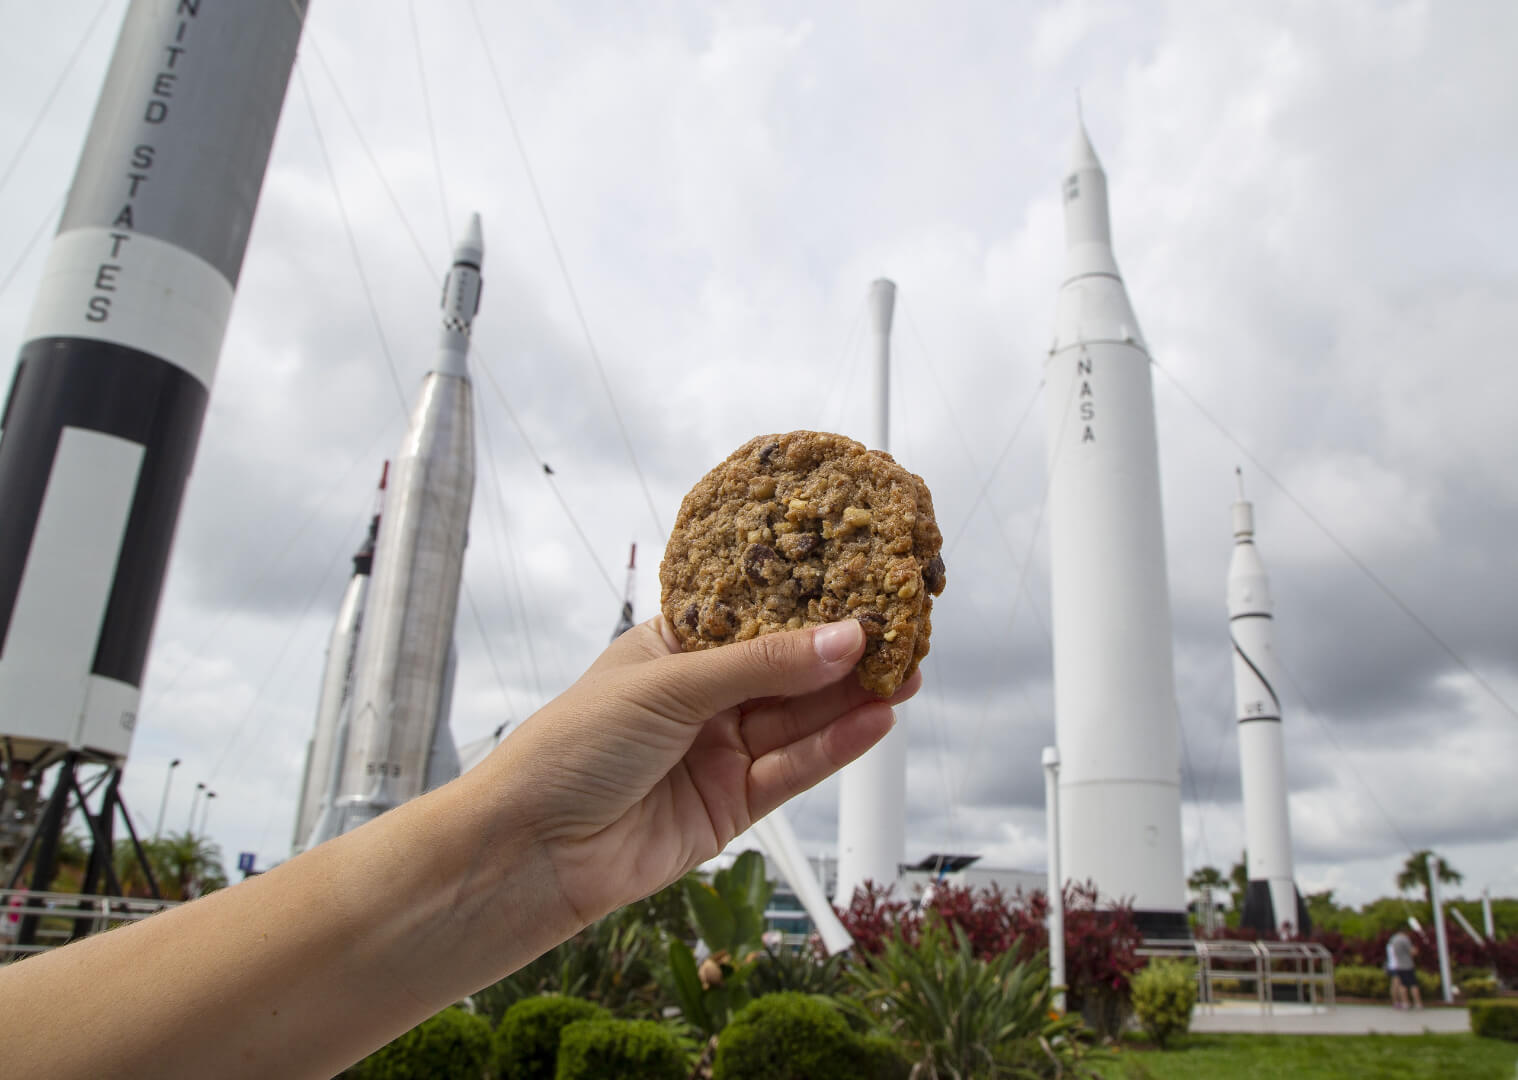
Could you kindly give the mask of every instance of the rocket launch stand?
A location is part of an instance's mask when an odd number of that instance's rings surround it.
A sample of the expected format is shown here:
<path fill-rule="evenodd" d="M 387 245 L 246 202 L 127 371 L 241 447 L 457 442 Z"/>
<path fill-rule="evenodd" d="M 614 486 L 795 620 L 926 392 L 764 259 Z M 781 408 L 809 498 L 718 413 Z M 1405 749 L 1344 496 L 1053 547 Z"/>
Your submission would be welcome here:
<path fill-rule="evenodd" d="M 122 764 L 77 750 L 69 750 L 57 761 L 52 790 L 21 847 L 7 869 L 4 889 L 14 890 L 30 862 L 32 871 L 28 889 L 33 894 L 50 892 L 59 868 L 59 846 L 72 804 L 84 817 L 91 835 L 84 876 L 80 886 L 81 908 L 88 907 L 90 896 L 120 897 L 124 893 L 114 865 L 114 828 L 118 811 L 153 899 L 162 899 L 160 890 L 120 792 Z M 20 921 L 16 944 L 23 947 L 36 945 L 39 914 L 29 911 Z M 76 917 L 69 941 L 88 935 L 96 920 L 84 916 Z M 80 771 L 96 764 L 104 769 L 86 783 L 81 782 Z M 55 764 L 50 761 L 31 771 L 40 792 L 44 772 Z M 97 808 L 92 810 L 88 799 L 103 788 Z"/>

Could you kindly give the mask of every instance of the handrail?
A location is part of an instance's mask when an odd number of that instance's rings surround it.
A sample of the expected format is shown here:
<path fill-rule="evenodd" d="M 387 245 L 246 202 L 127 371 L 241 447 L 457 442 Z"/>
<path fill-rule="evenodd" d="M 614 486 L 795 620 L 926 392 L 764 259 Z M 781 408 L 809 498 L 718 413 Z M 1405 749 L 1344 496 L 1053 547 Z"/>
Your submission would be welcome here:
<path fill-rule="evenodd" d="M 32 891 L 25 889 L 0 889 L 0 963 L 54 948 L 75 938 L 75 927 L 83 925 L 88 935 L 147 918 L 161 911 L 179 906 L 180 902 L 105 895 Z M 15 941 L 22 918 L 36 915 L 39 920 L 34 943 L 24 945 Z M 70 924 L 61 928 L 54 923 Z"/>
<path fill-rule="evenodd" d="M 1332 954 L 1320 943 L 1299 941 L 1267 942 L 1226 939 L 1171 940 L 1144 940 L 1135 951 L 1141 957 L 1172 957 L 1193 958 L 1197 961 L 1198 1003 L 1210 1011 L 1216 1007 L 1215 982 L 1221 978 L 1253 983 L 1256 998 L 1262 1014 L 1271 1014 L 1274 1002 L 1273 986 L 1296 985 L 1299 998 L 1304 996 L 1314 1012 L 1321 1006 L 1329 1011 L 1335 1008 Z M 1216 966 L 1225 963 L 1248 964 L 1246 968 Z"/>

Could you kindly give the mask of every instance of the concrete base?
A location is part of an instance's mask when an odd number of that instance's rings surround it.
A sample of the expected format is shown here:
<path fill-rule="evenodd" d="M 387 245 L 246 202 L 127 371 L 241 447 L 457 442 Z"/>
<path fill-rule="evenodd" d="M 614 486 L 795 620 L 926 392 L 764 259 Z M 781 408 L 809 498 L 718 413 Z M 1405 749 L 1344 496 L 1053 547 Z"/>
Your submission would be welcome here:
<path fill-rule="evenodd" d="M 1456 1007 L 1431 1006 L 1421 1010 L 1397 1010 L 1389 1005 L 1339 1005 L 1332 1011 L 1313 1011 L 1309 1005 L 1277 1003 L 1269 1014 L 1262 1014 L 1258 1005 L 1251 1002 L 1228 1002 L 1209 1007 L 1199 1006 L 1193 1014 L 1191 1031 L 1195 1033 L 1326 1034 L 1409 1034 L 1470 1032 L 1468 1009 Z"/>

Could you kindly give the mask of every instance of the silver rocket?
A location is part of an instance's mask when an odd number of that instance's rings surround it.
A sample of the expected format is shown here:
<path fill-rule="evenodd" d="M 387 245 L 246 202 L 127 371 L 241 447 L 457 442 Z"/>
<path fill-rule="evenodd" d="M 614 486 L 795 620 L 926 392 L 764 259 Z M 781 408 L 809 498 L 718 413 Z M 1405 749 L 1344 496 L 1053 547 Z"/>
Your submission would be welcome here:
<path fill-rule="evenodd" d="M 1060 770 L 1060 859 L 1066 880 L 1093 880 L 1104 898 L 1131 900 L 1145 936 L 1186 936 L 1187 929 L 1182 862 L 1178 722 L 1175 702 L 1170 617 L 1150 360 L 1112 251 L 1105 175 L 1081 124 L 1063 186 L 1067 245 L 1066 270 L 1058 300 L 1055 337 L 1046 366 L 1055 712 Z"/>
<path fill-rule="evenodd" d="M 1240 922 L 1262 933 L 1287 937 L 1311 931 L 1306 908 L 1295 887 L 1288 808 L 1281 709 L 1276 689 L 1279 669 L 1273 643 L 1272 599 L 1264 567 L 1255 546 L 1252 504 L 1244 499 L 1240 480 L 1240 498 L 1232 508 L 1234 546 L 1227 583 L 1246 842 L 1247 884 Z"/>
<path fill-rule="evenodd" d="M 292 855 L 303 850 L 315 824 L 332 800 L 339 777 L 333 775 L 343 758 L 346 744 L 345 709 L 351 695 L 358 646 L 369 589 L 374 553 L 388 475 L 388 461 L 382 471 L 375 508 L 367 533 L 353 557 L 353 572 L 339 607 L 337 619 L 329 641 L 319 694 L 316 722 L 308 750 L 297 809 Z"/>
<path fill-rule="evenodd" d="M 305 1 L 215 4 L 134 0 L 127 13 L 43 275 L 0 424 L 0 725 L 12 761 L 43 762 L 51 747 L 120 765 L 128 753 L 169 554 L 304 16 Z"/>
<path fill-rule="evenodd" d="M 475 214 L 458 244 L 444 285 L 442 326 L 437 359 L 425 378 L 404 442 L 392 464 L 373 564 L 365 622 L 359 638 L 352 693 L 337 727 L 343 746 L 329 808 L 317 822 L 307 847 L 348 830 L 458 775 L 459 758 L 448 722 L 456 657 L 453 638 L 474 481 L 474 438 L 471 382 L 466 364 L 472 324 L 479 305 L 483 248 L 479 216 Z"/>

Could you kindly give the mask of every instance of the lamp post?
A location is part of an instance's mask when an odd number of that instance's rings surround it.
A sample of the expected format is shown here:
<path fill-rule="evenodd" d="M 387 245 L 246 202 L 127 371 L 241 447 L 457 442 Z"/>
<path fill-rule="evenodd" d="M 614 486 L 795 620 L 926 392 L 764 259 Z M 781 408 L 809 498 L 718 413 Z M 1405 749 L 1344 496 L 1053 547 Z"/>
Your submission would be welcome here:
<path fill-rule="evenodd" d="M 214 790 L 208 790 L 204 801 L 202 805 L 202 810 L 201 827 L 197 834 L 198 837 L 204 837 L 209 813 L 210 801 L 218 796 Z"/>
<path fill-rule="evenodd" d="M 203 782 L 197 782 L 191 805 L 189 819 L 187 826 L 187 832 L 193 835 L 195 831 L 194 825 L 195 819 L 195 815 L 200 799 L 201 795 L 206 789 L 206 784 Z"/>
<path fill-rule="evenodd" d="M 168 767 L 160 806 L 160 810 L 154 832 L 154 840 L 157 841 L 161 836 L 165 813 L 174 769 L 181 765 L 181 759 L 174 757 Z"/>
<path fill-rule="evenodd" d="M 1045 776 L 1047 841 L 1049 851 L 1047 893 L 1049 904 L 1049 954 L 1051 986 L 1054 990 L 1053 1005 L 1062 1014 L 1065 1010 L 1065 946 L 1062 877 L 1059 844 L 1059 803 L 1058 778 L 1060 759 L 1058 747 L 1045 747 L 1042 753 L 1042 764 Z"/>

